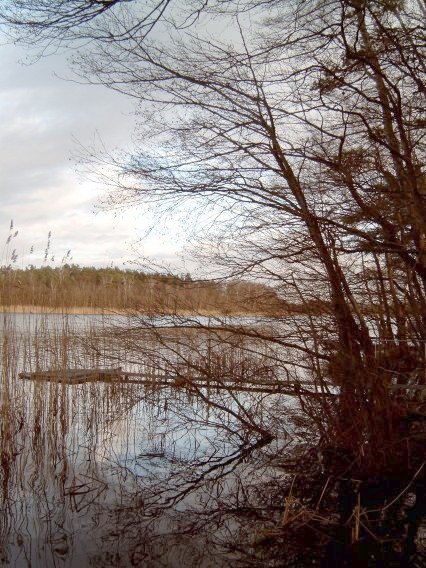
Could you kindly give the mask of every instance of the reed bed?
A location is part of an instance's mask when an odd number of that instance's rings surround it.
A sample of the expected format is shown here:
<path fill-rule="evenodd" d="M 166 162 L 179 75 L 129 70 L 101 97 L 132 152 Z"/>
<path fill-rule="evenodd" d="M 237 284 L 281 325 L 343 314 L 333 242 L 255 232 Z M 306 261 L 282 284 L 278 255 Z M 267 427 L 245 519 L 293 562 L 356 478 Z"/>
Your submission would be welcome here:
<path fill-rule="evenodd" d="M 284 446 L 290 437 L 276 416 L 277 406 L 265 404 L 265 395 L 246 393 L 242 395 L 206 389 L 156 387 L 155 383 L 149 387 L 117 381 L 110 384 L 98 382 L 70 385 L 60 381 L 66 368 L 107 368 L 119 365 L 153 374 L 174 369 L 189 381 L 191 374 L 202 372 L 208 376 L 248 377 L 250 367 L 244 349 L 219 349 L 213 341 L 192 337 L 192 348 L 188 347 L 189 336 L 174 342 L 173 358 L 161 340 L 128 331 L 123 342 L 123 329 L 110 327 L 110 319 L 77 318 L 63 315 L 27 316 L 8 314 L 2 316 L 1 345 L 0 420 L 0 563 L 5 566 L 130 566 L 144 562 L 166 567 L 171 561 L 171 552 L 186 566 L 226 566 L 233 554 L 225 547 L 232 524 L 234 533 L 239 522 L 219 519 L 218 506 L 226 494 L 246 480 L 274 475 L 264 464 L 262 471 L 246 458 L 250 452 L 262 453 L 263 435 L 273 428 Z M 57 370 L 57 381 L 29 381 L 18 378 L 21 371 Z M 272 373 L 270 354 L 263 353 L 256 363 L 266 373 Z M 216 511 L 210 529 L 206 530 L 211 509 Z"/>
<path fill-rule="evenodd" d="M 62 314 L 6 314 L 1 319 L 0 440 L 0 562 L 2 566 L 153 566 L 263 566 L 285 558 L 290 562 L 302 562 L 301 549 L 319 561 L 324 550 L 344 530 L 360 543 L 369 529 L 381 546 L 402 546 L 405 536 L 387 540 L 389 516 L 404 520 L 406 501 L 420 494 L 421 469 L 411 485 L 388 487 L 387 494 L 399 497 L 390 508 L 373 507 L 366 492 L 352 479 L 329 478 L 324 467 L 327 453 L 318 453 L 316 422 L 328 403 L 316 398 L 300 414 L 300 404 L 309 404 L 304 398 L 217 388 L 218 383 L 240 385 L 257 377 L 265 381 L 296 380 L 309 364 L 284 349 L 277 349 L 222 330 L 211 334 L 207 329 L 143 326 L 138 318 L 78 317 Z M 149 386 L 120 380 L 66 384 L 66 369 L 118 368 L 151 376 Z M 54 370 L 56 380 L 20 380 L 19 373 Z M 177 380 L 175 386 L 164 388 L 160 378 L 172 373 Z M 343 522 L 338 513 L 341 499 L 347 501 L 347 518 Z M 353 505 L 345 491 L 355 495 Z"/>

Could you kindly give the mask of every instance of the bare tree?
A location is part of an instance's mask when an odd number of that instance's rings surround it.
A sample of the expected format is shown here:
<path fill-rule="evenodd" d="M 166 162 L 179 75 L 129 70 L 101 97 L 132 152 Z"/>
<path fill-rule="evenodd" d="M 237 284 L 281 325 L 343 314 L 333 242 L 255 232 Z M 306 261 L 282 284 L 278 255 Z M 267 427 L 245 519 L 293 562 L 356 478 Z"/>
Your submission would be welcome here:
<path fill-rule="evenodd" d="M 181 3 L 103 2 L 48 2 L 31 4 L 14 1 L 2 16 L 25 31 L 27 38 L 39 37 L 45 45 L 59 45 L 61 40 L 90 39 L 90 47 L 76 55 L 74 63 L 79 74 L 91 83 L 99 83 L 135 98 L 139 106 L 139 146 L 133 155 L 115 162 L 119 179 L 111 196 L 112 204 L 143 202 L 175 203 L 189 198 L 213 209 L 217 215 L 213 235 L 216 239 L 216 261 L 233 276 L 248 275 L 273 284 L 284 299 L 303 306 L 303 316 L 293 319 L 295 341 L 281 340 L 279 330 L 266 334 L 239 326 L 233 331 L 299 350 L 303 361 L 299 368 L 324 390 L 330 382 L 339 386 L 338 403 L 324 403 L 317 420 L 325 444 L 343 448 L 359 471 L 373 471 L 387 466 L 402 449 L 399 420 L 402 411 L 388 386 L 396 376 L 401 384 L 424 381 L 424 374 L 416 371 L 424 363 L 426 258 L 425 149 L 424 5 L 420 2 L 324 0 L 319 2 L 268 2 L 264 2 L 195 3 L 185 10 Z M 393 349 L 412 352 L 415 363 L 408 369 L 392 366 Z M 378 339 L 387 349 L 377 349 Z"/>

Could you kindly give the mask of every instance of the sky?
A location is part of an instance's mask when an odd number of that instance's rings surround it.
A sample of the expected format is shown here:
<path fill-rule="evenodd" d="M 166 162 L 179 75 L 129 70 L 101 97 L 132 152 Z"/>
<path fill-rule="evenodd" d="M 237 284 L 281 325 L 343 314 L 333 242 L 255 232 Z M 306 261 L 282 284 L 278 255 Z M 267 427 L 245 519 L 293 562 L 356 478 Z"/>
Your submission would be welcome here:
<path fill-rule="evenodd" d="M 72 262 L 80 265 L 137 268 L 142 257 L 186 270 L 175 257 L 182 244 L 179 229 L 146 234 L 153 221 L 148 210 L 138 209 L 117 212 L 101 210 L 99 204 L 106 191 L 102 184 L 91 181 L 78 167 L 75 158 L 80 146 L 89 147 L 95 138 L 100 138 L 108 150 L 130 148 L 135 122 L 131 100 L 100 86 L 83 85 L 63 79 L 71 76 L 68 66 L 66 53 L 46 57 L 30 65 L 24 48 L 0 43 L 0 227 L 1 265 L 8 265 L 14 256 L 16 267 L 24 267 L 29 264 L 58 266 L 63 262 Z M 50 231 L 50 246 L 47 262 L 44 255 Z"/>

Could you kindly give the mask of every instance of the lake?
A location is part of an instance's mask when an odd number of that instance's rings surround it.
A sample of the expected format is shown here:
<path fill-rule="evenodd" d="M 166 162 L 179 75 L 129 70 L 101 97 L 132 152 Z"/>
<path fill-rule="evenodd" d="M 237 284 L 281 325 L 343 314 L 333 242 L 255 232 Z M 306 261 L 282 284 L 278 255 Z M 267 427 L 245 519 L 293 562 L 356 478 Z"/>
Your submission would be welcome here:
<path fill-rule="evenodd" d="M 49 314 L 4 314 L 0 317 L 2 372 L 0 384 L 1 434 L 0 565 L 21 567 L 128 566 L 215 566 L 246 565 L 248 550 L 242 550 L 241 543 L 248 538 L 254 519 L 245 517 L 244 507 L 258 499 L 260 508 L 268 488 L 284 486 L 289 476 L 277 461 L 277 456 L 289 451 L 298 435 L 292 418 L 297 412 L 297 399 L 283 395 L 197 388 L 161 388 L 136 384 L 91 382 L 72 385 L 53 382 L 20 380 L 19 372 L 48 369 L 122 367 L 129 371 L 154 372 L 176 370 L 187 374 L 199 369 L 201 361 L 219 376 L 247 376 L 253 369 L 270 377 L 278 365 L 276 353 L 263 348 L 256 352 L 228 336 L 224 348 L 216 334 L 190 330 L 169 329 L 169 321 L 163 317 L 163 333 L 140 328 L 140 322 L 121 316 L 84 316 Z"/>

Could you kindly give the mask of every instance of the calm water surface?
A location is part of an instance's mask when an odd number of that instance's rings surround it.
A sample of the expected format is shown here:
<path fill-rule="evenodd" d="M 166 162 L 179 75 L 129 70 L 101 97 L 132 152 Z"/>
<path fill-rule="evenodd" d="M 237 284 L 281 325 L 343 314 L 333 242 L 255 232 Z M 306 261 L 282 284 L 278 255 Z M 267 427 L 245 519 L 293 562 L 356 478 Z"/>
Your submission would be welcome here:
<path fill-rule="evenodd" d="M 109 332 L 112 325 L 126 326 L 128 322 L 125 316 L 76 316 L 21 314 L 4 314 L 0 318 L 2 376 L 0 384 L 1 466 L 0 482 L 0 565 L 21 567 L 128 566 L 228 566 L 238 561 L 239 554 L 230 552 L 226 546 L 231 534 L 239 529 L 238 521 L 220 513 L 222 504 L 230 500 L 239 486 L 283 476 L 276 468 L 259 469 L 257 457 L 264 463 L 264 456 L 289 443 L 293 434 L 290 423 L 282 419 L 282 408 L 294 406 L 294 401 L 276 395 L 265 398 L 264 394 L 238 394 L 201 390 L 198 395 L 179 389 L 149 388 L 139 385 L 92 383 L 73 385 L 20 380 L 18 374 L 23 370 L 69 367 L 123 366 L 127 369 L 146 369 L 147 361 L 136 357 L 140 345 L 134 340 L 123 343 L 121 332 L 114 338 Z M 259 433 L 246 425 L 252 423 L 272 431 L 277 438 L 268 446 L 245 452 L 259 441 Z M 160 353 L 164 346 L 144 340 L 147 354 Z"/>

